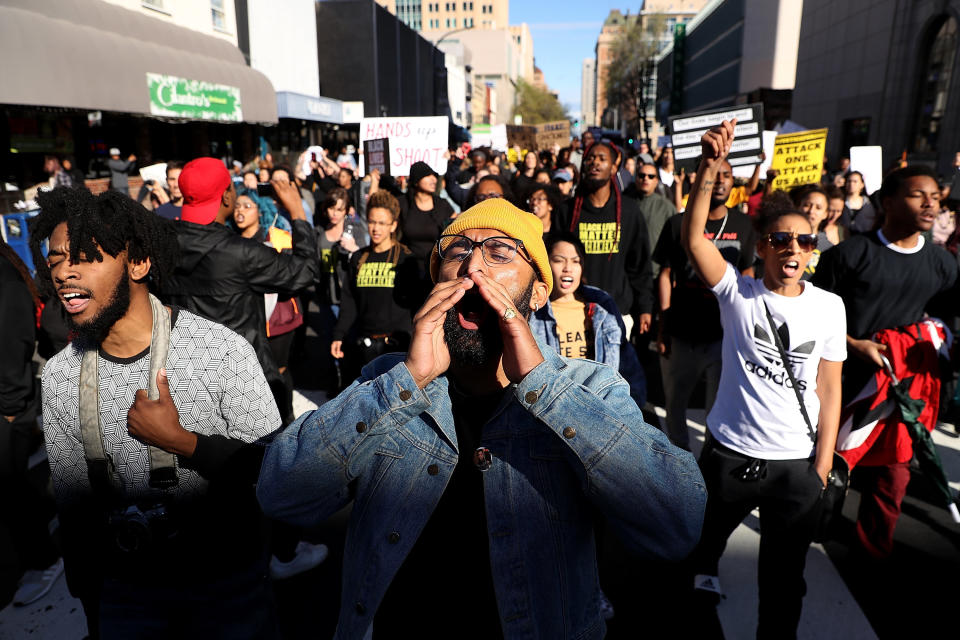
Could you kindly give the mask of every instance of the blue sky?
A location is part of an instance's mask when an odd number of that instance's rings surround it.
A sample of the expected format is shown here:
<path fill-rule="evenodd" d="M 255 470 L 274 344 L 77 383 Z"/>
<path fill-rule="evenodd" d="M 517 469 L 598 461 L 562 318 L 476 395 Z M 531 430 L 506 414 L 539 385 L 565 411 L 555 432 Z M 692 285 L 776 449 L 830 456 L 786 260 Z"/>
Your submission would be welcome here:
<path fill-rule="evenodd" d="M 637 13 L 642 5 L 640 0 L 621 2 L 606 0 L 512 0 L 510 4 L 510 24 L 528 23 L 532 35 L 537 66 L 543 70 L 546 82 L 552 90 L 558 93 L 560 100 L 572 113 L 580 110 L 581 67 L 583 59 L 594 57 L 594 48 L 603 22 L 611 9 L 617 8 L 624 12 Z"/>

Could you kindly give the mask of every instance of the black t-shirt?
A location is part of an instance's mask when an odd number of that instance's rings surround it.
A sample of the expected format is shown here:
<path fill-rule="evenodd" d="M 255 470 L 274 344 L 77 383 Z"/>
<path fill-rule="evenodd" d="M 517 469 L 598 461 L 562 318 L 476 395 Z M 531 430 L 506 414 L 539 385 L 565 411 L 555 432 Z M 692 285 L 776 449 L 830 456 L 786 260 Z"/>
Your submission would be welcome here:
<path fill-rule="evenodd" d="M 473 455 L 480 442 L 482 428 L 498 406 L 504 391 L 481 397 L 469 397 L 458 394 L 451 383 L 450 393 L 460 455 L 456 468 L 436 508 L 388 589 L 374 619 L 374 639 L 393 638 L 403 634 L 399 630 L 419 630 L 421 636 L 429 619 L 429 628 L 437 630 L 435 637 L 493 639 L 502 637 L 490 562 L 487 524 L 484 499 L 483 473 L 474 465 Z"/>
<path fill-rule="evenodd" d="M 695 273 L 681 242 L 682 215 L 676 215 L 668 220 L 662 231 L 654 252 L 654 259 L 664 267 L 670 267 L 673 286 L 670 307 L 665 313 L 664 331 L 668 335 L 699 343 L 716 341 L 723 338 L 717 299 Z M 741 272 L 753 266 L 756 242 L 751 220 L 745 215 L 733 209 L 728 209 L 727 219 L 707 220 L 705 227 L 705 237 L 714 240 L 723 257 Z M 715 236 L 722 230 L 720 237 Z"/>
<path fill-rule="evenodd" d="M 428 211 L 421 210 L 412 202 L 404 198 L 401 202 L 401 212 L 399 224 L 400 239 L 411 251 L 419 263 L 421 268 L 425 272 L 429 262 L 429 257 L 434 245 L 453 213 L 453 209 L 444 199 L 434 198 L 434 208 Z"/>
<path fill-rule="evenodd" d="M 814 285 L 840 295 L 845 303 L 848 335 L 857 339 L 869 337 L 879 330 L 904 326 L 921 320 L 927 304 L 935 295 L 956 285 L 958 272 L 956 259 L 941 247 L 925 242 L 918 252 L 902 253 L 885 246 L 877 232 L 855 236 L 824 252 L 821 257 L 812 281 Z"/>
<path fill-rule="evenodd" d="M 419 271 L 411 253 L 404 247 L 395 246 L 392 250 L 377 253 L 368 248 L 358 251 L 351 257 L 347 285 L 342 289 L 340 313 L 332 334 L 334 340 L 342 340 L 351 330 L 355 337 L 366 337 L 404 333 L 409 336 L 412 332 L 412 311 L 419 299 L 421 289 Z M 398 263 L 393 264 L 394 257 Z"/>
<path fill-rule="evenodd" d="M 612 191 L 607 201 L 601 208 L 594 208 L 585 196 L 582 200 L 582 209 L 575 229 L 570 229 L 576 199 L 569 201 L 559 221 L 562 229 L 576 234 L 584 244 L 586 256 L 583 266 L 584 277 L 589 284 L 605 291 L 613 297 L 621 314 L 650 313 L 653 308 L 653 283 L 650 244 L 647 237 L 647 227 L 636 201 L 628 197 L 622 197 L 619 236 L 617 232 L 616 195 Z"/>

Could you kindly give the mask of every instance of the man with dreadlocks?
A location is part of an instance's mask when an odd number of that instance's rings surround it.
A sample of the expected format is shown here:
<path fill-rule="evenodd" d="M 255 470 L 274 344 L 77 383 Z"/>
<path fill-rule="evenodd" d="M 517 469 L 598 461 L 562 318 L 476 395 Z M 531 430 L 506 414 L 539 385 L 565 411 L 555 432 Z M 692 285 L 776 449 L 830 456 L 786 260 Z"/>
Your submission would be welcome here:
<path fill-rule="evenodd" d="M 42 374 L 43 427 L 64 542 L 64 554 L 70 591 L 83 601 L 91 636 L 105 638 L 158 637 L 274 637 L 276 630 L 265 573 L 266 557 L 252 486 L 259 465 L 260 447 L 252 445 L 280 427 L 279 413 L 251 344 L 231 330 L 179 308 L 164 306 L 149 290 L 161 285 L 177 259 L 177 239 L 171 224 L 118 193 L 107 192 L 95 197 L 83 190 L 62 188 L 38 196 L 41 209 L 31 233 L 31 248 L 40 279 L 66 309 L 74 340 L 47 363 Z M 49 239 L 49 253 L 45 260 L 40 245 Z"/>
<path fill-rule="evenodd" d="M 620 153 L 612 144 L 602 141 L 591 145 L 584 155 L 580 182 L 561 227 L 576 234 L 583 244 L 586 252 L 586 260 L 583 266 L 584 274 L 591 284 L 609 293 L 614 299 L 623 318 L 629 335 L 636 317 L 639 333 L 644 333 L 649 329 L 653 304 L 653 285 L 650 247 L 645 223 L 635 200 L 623 197 L 614 180 L 620 161 Z"/>

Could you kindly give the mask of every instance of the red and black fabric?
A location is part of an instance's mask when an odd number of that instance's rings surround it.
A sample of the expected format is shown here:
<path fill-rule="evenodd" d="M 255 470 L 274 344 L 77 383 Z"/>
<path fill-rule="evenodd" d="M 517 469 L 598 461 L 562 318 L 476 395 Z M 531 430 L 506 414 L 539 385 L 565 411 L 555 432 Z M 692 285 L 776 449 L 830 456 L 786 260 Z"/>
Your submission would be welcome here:
<path fill-rule="evenodd" d="M 851 466 L 882 466 L 907 462 L 913 457 L 913 441 L 904 423 L 891 387 L 892 379 L 884 369 L 878 369 L 852 401 L 843 408 L 836 448 Z M 874 335 L 873 340 L 889 347 L 884 354 L 890 362 L 894 374 L 899 380 L 909 384 L 910 397 L 925 401 L 925 405 L 917 420 L 931 432 L 937 422 L 940 390 L 939 349 L 946 339 L 946 332 L 942 326 L 932 321 L 924 321 L 900 328 L 881 330 Z"/>

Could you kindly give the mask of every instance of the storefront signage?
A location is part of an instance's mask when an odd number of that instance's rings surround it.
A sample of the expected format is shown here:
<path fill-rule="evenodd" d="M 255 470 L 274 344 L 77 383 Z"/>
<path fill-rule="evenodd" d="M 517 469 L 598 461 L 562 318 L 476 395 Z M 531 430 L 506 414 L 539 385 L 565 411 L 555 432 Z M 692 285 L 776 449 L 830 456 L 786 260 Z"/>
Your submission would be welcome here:
<path fill-rule="evenodd" d="M 150 111 L 152 115 L 199 120 L 238 122 L 242 121 L 241 101 L 239 88 L 206 82 L 147 72 L 146 76 L 150 103 Z"/>
<path fill-rule="evenodd" d="M 318 121 L 339 124 L 343 124 L 343 105 L 341 101 L 324 97 L 313 97 L 290 92 L 277 92 L 278 117 L 296 119 Z"/>
<path fill-rule="evenodd" d="M 408 176 L 411 165 L 419 161 L 426 162 L 433 170 L 442 175 L 446 172 L 447 162 L 443 153 L 447 151 L 449 120 L 445 115 L 435 117 L 402 117 L 364 118 L 360 124 L 360 142 L 385 138 L 389 139 L 390 176 Z"/>
<path fill-rule="evenodd" d="M 779 190 L 789 190 L 797 186 L 821 182 L 825 145 L 828 129 L 818 129 L 777 136 L 775 143 L 771 168 L 778 172 L 773 182 L 773 188 Z"/>

